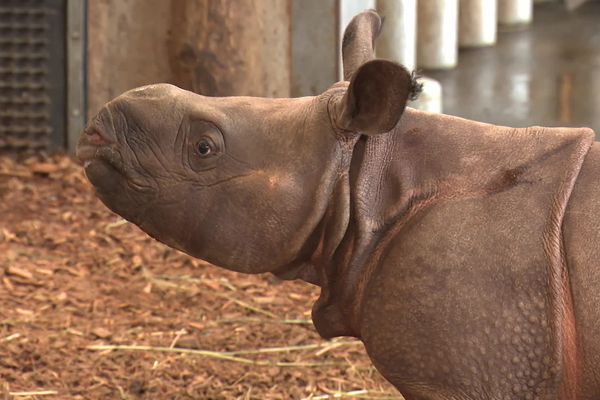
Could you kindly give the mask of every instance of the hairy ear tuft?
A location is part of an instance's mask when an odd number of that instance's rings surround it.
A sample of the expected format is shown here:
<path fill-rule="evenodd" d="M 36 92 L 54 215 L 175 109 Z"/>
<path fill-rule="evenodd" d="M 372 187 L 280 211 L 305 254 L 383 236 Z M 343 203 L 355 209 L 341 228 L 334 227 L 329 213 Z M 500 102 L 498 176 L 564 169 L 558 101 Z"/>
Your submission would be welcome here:
<path fill-rule="evenodd" d="M 423 83 L 420 83 L 419 80 L 422 77 L 416 71 L 412 71 L 411 76 L 411 81 L 408 99 L 412 101 L 417 100 L 417 99 L 422 92 L 423 90 Z"/>

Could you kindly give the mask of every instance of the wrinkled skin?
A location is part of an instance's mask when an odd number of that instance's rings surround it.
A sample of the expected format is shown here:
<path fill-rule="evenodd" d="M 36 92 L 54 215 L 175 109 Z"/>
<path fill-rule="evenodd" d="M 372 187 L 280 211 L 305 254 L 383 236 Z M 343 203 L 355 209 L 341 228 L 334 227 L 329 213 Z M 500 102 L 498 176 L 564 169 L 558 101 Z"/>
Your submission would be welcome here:
<path fill-rule="evenodd" d="M 323 337 L 347 335 L 362 339 L 376 367 L 410 400 L 575 399 L 600 399 L 600 374 L 595 372 L 600 360 L 600 274 L 594 264 L 600 259 L 600 201 L 597 178 L 600 167 L 600 150 L 590 129 L 543 128 L 513 129 L 411 110 L 404 105 L 419 89 L 410 73 L 399 65 L 383 60 L 373 60 L 373 43 L 381 24 L 374 12 L 360 13 L 347 27 L 342 47 L 346 79 L 318 96 L 295 99 L 209 98 L 161 83 L 132 90 L 107 103 L 82 134 L 77 152 L 99 197 L 108 207 L 165 244 L 225 268 L 246 273 L 270 272 L 285 279 L 302 279 L 323 288 L 313 311 L 313 322 Z"/>
<path fill-rule="evenodd" d="M 98 189 L 98 195 L 110 208 L 139 225 L 151 235 L 171 246 L 220 265 L 227 265 L 241 272 L 257 273 L 294 263 L 319 222 L 337 170 L 340 148 L 331 132 L 311 135 L 318 127 L 329 124 L 326 109 L 313 120 L 306 120 L 302 115 L 313 115 L 312 109 L 326 107 L 326 99 L 257 100 L 241 98 L 217 99 L 200 96 L 169 85 L 155 85 L 130 91 L 105 106 L 88 130 L 88 134 L 99 135 L 109 143 L 106 152 L 114 162 L 109 163 L 103 158 L 92 158 L 85 169 L 89 179 Z M 211 153 L 204 157 L 198 154 L 199 143 L 208 143 Z M 318 165 L 306 162 L 316 150 L 324 162 Z M 224 224 L 221 213 L 227 214 L 229 219 L 245 223 Z M 244 108 L 247 116 L 242 120 L 234 117 Z M 314 187 L 314 192 L 303 190 L 302 185 Z M 259 127 L 263 128 L 260 135 L 252 135 Z M 81 146 L 80 154 L 85 153 L 85 146 Z"/>

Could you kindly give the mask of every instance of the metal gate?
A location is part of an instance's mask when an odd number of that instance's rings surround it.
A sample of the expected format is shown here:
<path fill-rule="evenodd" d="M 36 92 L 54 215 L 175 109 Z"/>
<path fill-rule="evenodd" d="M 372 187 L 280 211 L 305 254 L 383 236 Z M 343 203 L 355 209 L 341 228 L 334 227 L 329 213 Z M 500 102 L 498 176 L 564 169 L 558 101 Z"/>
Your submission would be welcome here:
<path fill-rule="evenodd" d="M 64 147 L 66 143 L 65 125 L 66 61 L 65 41 L 66 25 L 66 0 L 0 0 L 0 150 L 39 149 L 46 149 L 54 147 Z"/>

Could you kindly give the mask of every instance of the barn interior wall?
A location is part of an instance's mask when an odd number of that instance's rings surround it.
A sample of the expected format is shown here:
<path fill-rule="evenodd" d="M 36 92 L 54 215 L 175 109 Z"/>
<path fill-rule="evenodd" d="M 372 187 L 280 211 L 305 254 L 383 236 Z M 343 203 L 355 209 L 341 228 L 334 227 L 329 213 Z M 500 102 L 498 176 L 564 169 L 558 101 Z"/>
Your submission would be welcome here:
<path fill-rule="evenodd" d="M 291 1 L 269 0 L 216 1 L 202 0 L 108 0 L 88 2 L 88 117 L 94 115 L 103 104 L 128 89 L 151 83 L 166 82 L 207 95 L 243 95 L 277 97 L 289 97 L 291 93 Z"/>

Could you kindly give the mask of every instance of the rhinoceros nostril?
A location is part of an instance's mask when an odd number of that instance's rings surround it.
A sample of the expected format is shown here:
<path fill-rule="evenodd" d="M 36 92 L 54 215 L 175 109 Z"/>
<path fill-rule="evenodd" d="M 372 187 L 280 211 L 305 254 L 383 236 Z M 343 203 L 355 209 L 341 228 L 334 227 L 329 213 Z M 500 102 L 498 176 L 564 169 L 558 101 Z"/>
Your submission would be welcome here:
<path fill-rule="evenodd" d="M 98 146 L 104 145 L 108 143 L 108 141 L 98 130 L 94 129 L 87 129 L 85 132 L 86 135 L 89 143 Z"/>
<path fill-rule="evenodd" d="M 83 131 L 76 149 L 76 157 L 83 163 L 92 159 L 96 158 L 99 149 L 110 147 L 110 142 L 96 127 L 90 126 Z"/>

